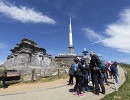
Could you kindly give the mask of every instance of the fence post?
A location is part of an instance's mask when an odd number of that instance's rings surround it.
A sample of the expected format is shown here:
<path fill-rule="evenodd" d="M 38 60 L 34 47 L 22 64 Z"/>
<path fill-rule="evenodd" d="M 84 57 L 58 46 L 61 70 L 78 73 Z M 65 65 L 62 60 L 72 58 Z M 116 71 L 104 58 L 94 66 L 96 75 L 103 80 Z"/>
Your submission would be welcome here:
<path fill-rule="evenodd" d="M 63 80 L 63 72 L 61 72 L 62 78 Z"/>
<path fill-rule="evenodd" d="M 34 82 L 34 79 L 35 69 L 32 70 L 32 75 L 31 82 Z"/>
<path fill-rule="evenodd" d="M 125 69 L 124 75 L 125 73 L 125 78 L 127 78 L 127 71 Z"/>
<path fill-rule="evenodd" d="M 60 69 L 58 67 L 58 78 L 60 78 Z"/>
<path fill-rule="evenodd" d="M 40 78 L 42 78 L 41 69 L 40 70 Z"/>

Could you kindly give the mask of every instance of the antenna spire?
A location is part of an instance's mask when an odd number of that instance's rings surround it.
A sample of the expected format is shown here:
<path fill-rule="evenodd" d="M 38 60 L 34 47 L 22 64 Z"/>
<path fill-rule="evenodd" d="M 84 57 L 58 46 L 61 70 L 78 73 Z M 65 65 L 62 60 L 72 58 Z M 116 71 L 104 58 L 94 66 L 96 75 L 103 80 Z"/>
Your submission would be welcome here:
<path fill-rule="evenodd" d="M 71 20 L 71 16 L 70 18 L 70 27 L 69 25 L 70 30 L 69 34 L 70 46 L 74 45 L 72 43 L 72 33 Z"/>

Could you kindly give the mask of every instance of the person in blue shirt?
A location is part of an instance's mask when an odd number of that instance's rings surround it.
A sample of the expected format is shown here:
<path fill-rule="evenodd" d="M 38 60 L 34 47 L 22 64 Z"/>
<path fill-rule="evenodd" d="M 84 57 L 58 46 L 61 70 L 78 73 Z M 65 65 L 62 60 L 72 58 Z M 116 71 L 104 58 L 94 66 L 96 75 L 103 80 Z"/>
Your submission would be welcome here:
<path fill-rule="evenodd" d="M 118 80 L 117 78 L 118 74 L 117 62 L 116 61 L 112 64 L 111 69 L 112 74 L 116 81 L 117 85 L 119 85 Z"/>

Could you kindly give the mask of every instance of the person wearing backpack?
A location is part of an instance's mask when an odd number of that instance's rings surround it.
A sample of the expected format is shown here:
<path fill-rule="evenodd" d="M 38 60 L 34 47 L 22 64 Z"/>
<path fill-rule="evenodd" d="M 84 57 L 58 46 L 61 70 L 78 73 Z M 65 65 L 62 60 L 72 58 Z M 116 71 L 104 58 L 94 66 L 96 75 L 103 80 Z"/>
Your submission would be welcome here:
<path fill-rule="evenodd" d="M 82 88 L 82 83 L 83 77 L 82 70 L 82 66 L 79 61 L 81 59 L 75 58 L 74 59 L 75 64 L 72 65 L 72 71 L 74 76 L 76 80 L 76 83 L 74 87 L 73 95 L 75 95 L 77 94 L 81 97 L 85 95 L 81 92 Z M 79 92 L 77 92 L 77 89 L 79 89 Z"/>
<path fill-rule="evenodd" d="M 89 88 L 88 87 L 88 77 L 89 69 L 90 69 L 88 65 L 87 67 L 87 65 L 84 58 L 81 58 L 81 60 L 79 64 L 79 65 L 83 67 L 82 69 L 83 75 L 82 88 L 82 89 L 85 94 L 86 91 L 90 92 Z"/>
<path fill-rule="evenodd" d="M 97 95 L 99 95 L 100 90 L 99 85 L 99 83 L 102 90 L 102 94 L 105 94 L 105 88 L 101 78 L 101 71 L 99 67 L 99 63 L 97 57 L 95 56 L 95 52 L 91 51 L 90 54 L 91 58 L 90 62 L 91 68 L 92 74 L 93 72 L 93 77 L 95 88 L 95 92 L 93 92 Z"/>
<path fill-rule="evenodd" d="M 110 86 L 109 85 L 109 84 L 107 80 L 107 68 L 106 68 L 108 63 L 106 62 L 105 61 L 102 56 L 103 55 L 95 55 L 98 61 L 99 66 L 98 64 L 97 68 L 98 66 L 101 73 L 101 78 L 104 84 L 104 80 L 105 78 L 106 85 Z"/>
<path fill-rule="evenodd" d="M 117 77 L 118 74 L 117 69 L 117 62 L 114 62 L 112 65 L 111 70 L 112 74 L 116 81 L 117 85 L 119 85 Z"/>

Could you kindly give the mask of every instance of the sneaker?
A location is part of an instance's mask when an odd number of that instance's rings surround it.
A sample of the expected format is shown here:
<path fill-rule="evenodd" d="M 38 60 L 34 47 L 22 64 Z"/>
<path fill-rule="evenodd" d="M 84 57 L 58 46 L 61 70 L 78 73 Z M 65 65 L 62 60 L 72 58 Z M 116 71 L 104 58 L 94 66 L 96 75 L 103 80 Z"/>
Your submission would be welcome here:
<path fill-rule="evenodd" d="M 73 84 L 70 84 L 71 87 Z"/>
<path fill-rule="evenodd" d="M 83 97 L 85 95 L 82 93 L 78 95 L 80 96 L 78 97 Z"/>
<path fill-rule="evenodd" d="M 91 92 L 89 88 L 87 86 L 86 90 L 87 92 Z"/>
<path fill-rule="evenodd" d="M 120 85 L 118 82 L 117 85 Z"/>
<path fill-rule="evenodd" d="M 105 95 L 105 91 L 101 91 L 103 92 L 101 93 Z"/>
<path fill-rule="evenodd" d="M 85 93 L 86 93 L 85 88 L 84 88 L 81 90 Z"/>
<path fill-rule="evenodd" d="M 93 94 L 98 95 L 99 95 L 99 92 L 94 91 L 96 92 Z"/>
<path fill-rule="evenodd" d="M 76 95 L 77 93 L 77 91 L 73 91 L 73 95 Z"/>
<path fill-rule="evenodd" d="M 92 83 L 92 81 L 88 82 L 91 83 Z"/>
<path fill-rule="evenodd" d="M 86 93 L 86 91 L 83 91 L 83 93 Z"/>
<path fill-rule="evenodd" d="M 91 90 L 87 89 L 87 92 L 91 92 Z"/>

